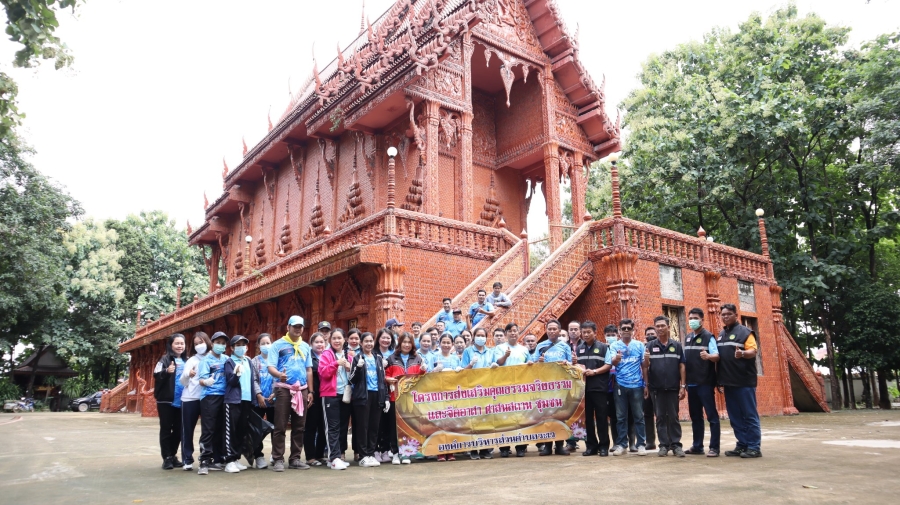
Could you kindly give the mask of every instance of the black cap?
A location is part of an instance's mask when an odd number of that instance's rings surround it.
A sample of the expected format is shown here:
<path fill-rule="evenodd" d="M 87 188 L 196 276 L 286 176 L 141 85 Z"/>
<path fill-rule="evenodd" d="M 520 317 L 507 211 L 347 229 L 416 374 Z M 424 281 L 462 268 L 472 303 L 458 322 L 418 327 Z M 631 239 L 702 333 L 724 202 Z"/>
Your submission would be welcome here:
<path fill-rule="evenodd" d="M 213 334 L 210 340 L 214 341 L 219 338 L 224 338 L 227 343 L 228 339 L 226 332 L 218 331 Z"/>
<path fill-rule="evenodd" d="M 462 313 L 462 310 L 459 308 L 454 308 L 452 311 L 452 313 Z"/>
<path fill-rule="evenodd" d="M 249 343 L 249 339 L 248 338 L 241 335 L 235 335 L 231 340 L 231 345 L 232 347 L 236 345 L 238 343 L 242 341 Z"/>
<path fill-rule="evenodd" d="M 318 325 L 318 330 L 322 330 L 326 328 L 330 330 L 332 328 L 329 322 L 327 321 L 320 321 Z"/>

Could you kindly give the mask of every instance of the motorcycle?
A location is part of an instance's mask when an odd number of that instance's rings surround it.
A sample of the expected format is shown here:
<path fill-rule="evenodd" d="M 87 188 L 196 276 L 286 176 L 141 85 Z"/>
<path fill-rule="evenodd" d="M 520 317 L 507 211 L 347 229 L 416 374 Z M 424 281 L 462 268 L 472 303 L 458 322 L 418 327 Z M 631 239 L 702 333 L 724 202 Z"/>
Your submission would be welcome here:
<path fill-rule="evenodd" d="M 13 412 L 34 412 L 34 402 L 33 398 L 23 398 L 20 400 L 15 402 L 15 406 L 13 406 Z"/>

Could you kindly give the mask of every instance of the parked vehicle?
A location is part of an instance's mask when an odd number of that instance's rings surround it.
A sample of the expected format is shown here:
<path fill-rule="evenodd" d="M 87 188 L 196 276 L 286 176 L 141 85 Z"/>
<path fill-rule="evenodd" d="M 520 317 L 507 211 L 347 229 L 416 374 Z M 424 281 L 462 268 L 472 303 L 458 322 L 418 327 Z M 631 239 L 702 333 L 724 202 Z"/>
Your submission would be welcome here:
<path fill-rule="evenodd" d="M 85 412 L 94 409 L 99 409 L 102 395 L 102 390 L 91 395 L 75 399 L 69 402 L 69 407 L 72 411 Z"/>
<path fill-rule="evenodd" d="M 21 412 L 34 412 L 34 400 L 30 398 L 22 398 L 19 400 L 6 400 L 3 407 L 4 411 Z"/>

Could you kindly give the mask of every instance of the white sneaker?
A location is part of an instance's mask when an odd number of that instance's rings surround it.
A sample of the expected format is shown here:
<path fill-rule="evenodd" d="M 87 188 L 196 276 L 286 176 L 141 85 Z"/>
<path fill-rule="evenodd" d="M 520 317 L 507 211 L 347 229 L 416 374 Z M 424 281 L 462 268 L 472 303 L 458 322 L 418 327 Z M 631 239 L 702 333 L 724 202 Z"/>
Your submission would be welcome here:
<path fill-rule="evenodd" d="M 224 471 L 227 473 L 236 473 L 240 472 L 240 471 L 239 467 L 234 463 L 236 462 L 230 462 L 225 466 Z"/>
<path fill-rule="evenodd" d="M 359 466 L 364 467 L 373 467 L 378 466 L 381 464 L 380 463 L 370 456 L 366 457 L 365 457 L 360 461 Z"/>
<path fill-rule="evenodd" d="M 339 458 L 329 462 L 328 466 L 333 470 L 344 470 L 349 467 L 349 464 L 343 461 Z"/>
<path fill-rule="evenodd" d="M 248 467 L 242 463 L 239 460 L 234 462 L 238 469 L 242 471 L 248 469 Z"/>
<path fill-rule="evenodd" d="M 402 464 L 407 465 L 411 464 L 411 461 L 409 457 L 404 457 L 400 460 Z"/>
<path fill-rule="evenodd" d="M 638 456 L 646 456 L 647 452 L 645 446 L 639 446 L 637 451 Z"/>
<path fill-rule="evenodd" d="M 186 471 L 192 471 L 193 469 L 193 464 L 191 463 L 184 463 L 183 466 L 183 470 Z"/>
<path fill-rule="evenodd" d="M 613 453 L 612 451 L 613 456 L 620 456 L 624 454 L 625 453 L 625 449 L 624 448 L 619 446 L 615 446 L 613 449 Z"/>
<path fill-rule="evenodd" d="M 264 457 L 257 457 L 256 460 L 255 465 L 257 469 L 264 469 L 268 467 L 268 463 Z"/>
<path fill-rule="evenodd" d="M 399 455 L 394 454 L 392 458 L 392 461 L 391 461 L 393 465 L 400 465 L 401 463 L 399 456 Z"/>

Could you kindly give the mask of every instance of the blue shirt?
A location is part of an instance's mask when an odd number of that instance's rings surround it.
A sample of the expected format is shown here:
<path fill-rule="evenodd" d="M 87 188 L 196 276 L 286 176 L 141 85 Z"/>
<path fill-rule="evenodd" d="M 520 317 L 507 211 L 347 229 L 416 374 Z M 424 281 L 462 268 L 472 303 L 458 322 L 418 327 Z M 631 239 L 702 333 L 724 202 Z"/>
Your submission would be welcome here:
<path fill-rule="evenodd" d="M 462 320 L 458 321 L 454 321 L 450 321 L 445 323 L 445 331 L 449 333 L 454 337 L 458 336 L 459 334 L 467 328 L 466 322 Z"/>
<path fill-rule="evenodd" d="M 436 355 L 432 355 L 427 369 L 429 371 L 434 371 L 435 368 L 439 363 L 443 365 L 443 371 L 452 371 L 461 366 L 460 360 L 455 351 L 451 351 L 450 355 L 446 357 L 439 353 Z"/>
<path fill-rule="evenodd" d="M 477 362 L 472 367 L 472 369 L 487 368 L 496 361 L 493 349 L 486 347 L 484 347 L 482 351 L 478 351 L 474 345 L 473 345 L 465 349 L 461 362 L 461 366 L 465 368 L 472 362 L 474 357 L 478 357 Z"/>
<path fill-rule="evenodd" d="M 293 345 L 283 338 L 277 340 L 271 344 L 267 358 L 267 365 L 274 367 L 280 372 L 286 369 L 287 377 L 286 383 L 290 385 L 297 383 L 302 386 L 307 384 L 307 377 L 306 370 L 312 368 L 312 351 L 308 344 L 301 341 L 299 344 L 299 355 L 294 349 Z M 279 381 L 275 377 L 274 381 Z"/>
<path fill-rule="evenodd" d="M 274 402 L 269 402 L 269 398 L 272 394 L 274 378 L 269 372 L 268 368 L 267 359 L 268 354 L 258 355 L 257 357 L 260 385 L 260 392 L 265 397 L 267 406 L 273 406 Z"/>
<path fill-rule="evenodd" d="M 442 309 L 439 313 L 437 317 L 436 322 L 445 321 L 445 329 L 446 327 L 446 323 L 452 322 L 453 318 L 452 311 L 449 312 Z"/>
<path fill-rule="evenodd" d="M 501 344 L 495 348 L 495 360 L 498 360 L 504 356 L 507 348 L 511 348 L 511 353 L 507 358 L 503 366 L 510 366 L 526 364 L 526 363 L 531 362 L 532 355 L 528 352 L 527 347 L 523 345 L 510 346 L 509 344 Z"/>
<path fill-rule="evenodd" d="M 174 375 L 174 379 L 176 380 L 174 392 L 174 398 L 172 403 L 172 407 L 179 408 L 181 407 L 181 397 L 184 387 L 179 379 L 183 371 L 185 362 L 180 357 L 176 357 L 175 360 L 176 365 L 176 369 Z"/>
<path fill-rule="evenodd" d="M 469 309 L 469 315 L 471 318 L 473 326 L 477 324 L 485 317 L 485 314 L 477 312 L 479 308 L 489 311 L 493 311 L 493 306 L 486 302 L 482 305 L 481 305 L 476 302 L 471 305 Z"/>
<path fill-rule="evenodd" d="M 364 356 L 366 367 L 366 386 L 368 391 L 378 391 L 378 380 L 377 367 L 374 354 L 371 356 Z"/>
<path fill-rule="evenodd" d="M 239 364 L 243 364 L 244 368 L 240 377 L 239 378 L 239 382 L 241 389 L 241 401 L 251 401 L 251 385 L 252 371 L 249 369 L 252 364 L 243 358 L 232 355 L 231 358 L 235 363 L 235 365 Z"/>
<path fill-rule="evenodd" d="M 224 396 L 225 392 L 225 387 L 224 364 L 229 357 L 223 354 L 216 358 L 211 351 L 206 356 L 200 363 L 198 374 L 201 380 L 205 380 L 210 378 L 214 378 L 214 383 L 204 388 L 200 398 L 210 396 Z"/>
<path fill-rule="evenodd" d="M 715 338 L 710 338 L 708 346 L 708 354 L 713 355 L 717 355 L 719 354 L 718 349 L 718 347 L 716 343 Z M 695 384 L 687 384 L 688 387 L 694 387 L 697 385 Z M 173 405 L 174 407 L 174 402 Z"/>
<path fill-rule="evenodd" d="M 621 360 L 616 366 L 616 381 L 619 386 L 627 388 L 640 388 L 644 386 L 642 371 L 641 370 L 644 357 L 645 347 L 643 343 L 633 338 L 630 343 L 626 346 L 623 340 L 619 340 L 611 346 L 611 350 L 613 357 L 621 350 L 624 354 Z"/>
<path fill-rule="evenodd" d="M 570 346 L 560 338 L 555 344 L 551 343 L 549 339 L 539 343 L 536 347 L 536 355 L 544 357 L 544 362 L 552 362 L 567 361 L 571 362 L 572 358 L 572 351 Z"/>

